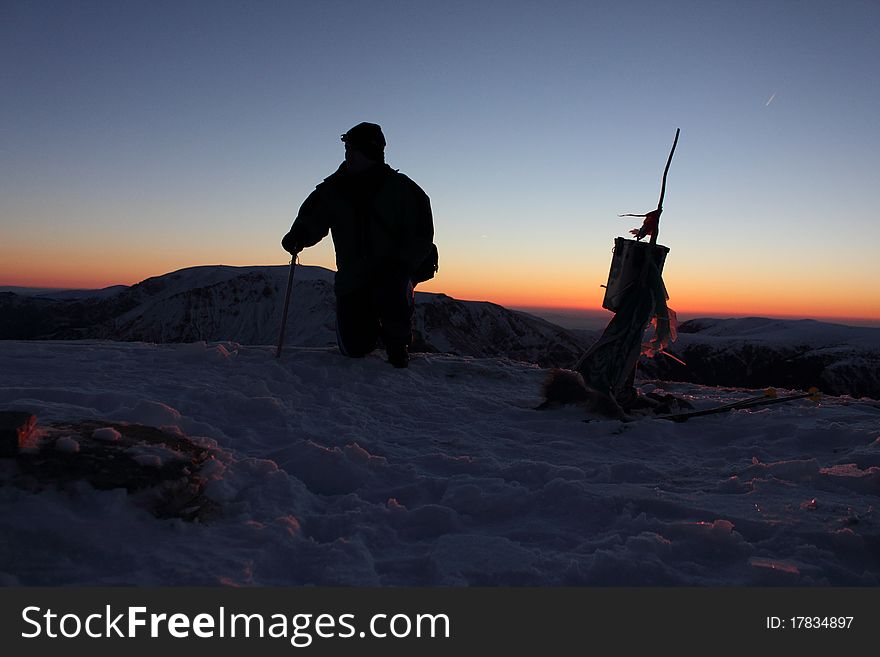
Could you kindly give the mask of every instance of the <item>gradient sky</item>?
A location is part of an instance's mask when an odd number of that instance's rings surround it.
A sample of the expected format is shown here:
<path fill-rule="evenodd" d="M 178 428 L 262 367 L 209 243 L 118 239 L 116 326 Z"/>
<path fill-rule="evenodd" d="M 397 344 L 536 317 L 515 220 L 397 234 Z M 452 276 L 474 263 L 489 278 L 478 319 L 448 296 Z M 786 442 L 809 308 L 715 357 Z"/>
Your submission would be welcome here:
<path fill-rule="evenodd" d="M 649 211 L 657 204 L 661 175 L 676 128 L 682 128 L 661 219 L 660 242 L 671 248 L 664 273 L 672 307 L 681 312 L 880 318 L 880 225 L 875 208 L 880 168 L 880 2 L 865 2 L 602 2 L 358 1 L 1 1 L 0 16 L 0 285 L 89 287 L 132 282 L 197 264 L 281 264 L 288 260 L 279 243 L 303 199 L 343 158 L 339 134 L 363 120 L 381 123 L 388 141 L 387 161 L 419 183 L 431 197 L 442 267 L 437 277 L 419 289 L 512 305 L 599 307 L 615 239 L 640 223 L 616 214 Z M 330 238 L 301 254 L 301 263 L 334 267 Z"/>

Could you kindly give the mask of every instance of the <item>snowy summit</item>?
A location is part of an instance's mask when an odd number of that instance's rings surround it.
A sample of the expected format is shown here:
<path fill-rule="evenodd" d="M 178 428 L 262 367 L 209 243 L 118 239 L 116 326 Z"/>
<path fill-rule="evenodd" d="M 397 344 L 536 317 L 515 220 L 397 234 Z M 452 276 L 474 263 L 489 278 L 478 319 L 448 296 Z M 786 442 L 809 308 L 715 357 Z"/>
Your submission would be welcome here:
<path fill-rule="evenodd" d="M 277 361 L 272 347 L 220 342 L 161 344 L 140 342 L 0 341 L 0 409 L 33 412 L 39 419 L 31 459 L 77 463 L 109 453 L 125 459 L 127 477 L 138 477 L 138 488 L 92 479 L 39 479 L 12 458 L 2 459 L 0 581 L 10 585 L 579 585 L 876 585 L 880 582 L 878 500 L 880 493 L 880 403 L 866 398 L 826 397 L 818 404 L 806 400 L 673 422 L 655 418 L 626 423 L 592 416 L 576 406 L 538 412 L 539 389 L 549 370 L 523 361 L 433 353 L 416 354 L 407 371 L 391 369 L 379 355 L 350 361 L 328 347 L 293 346 Z M 755 395 L 753 390 L 643 381 L 641 391 L 673 392 L 700 408 Z M 194 502 L 157 506 L 155 490 L 169 491 L 159 472 L 178 476 Z"/>

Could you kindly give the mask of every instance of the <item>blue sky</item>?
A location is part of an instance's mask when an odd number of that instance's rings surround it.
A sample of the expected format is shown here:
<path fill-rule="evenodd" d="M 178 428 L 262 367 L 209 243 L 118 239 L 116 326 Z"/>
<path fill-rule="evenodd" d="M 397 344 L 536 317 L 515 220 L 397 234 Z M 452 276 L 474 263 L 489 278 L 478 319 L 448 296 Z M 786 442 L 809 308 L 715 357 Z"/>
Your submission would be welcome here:
<path fill-rule="evenodd" d="M 815 315 L 880 315 L 875 252 L 880 229 L 872 211 L 880 161 L 880 87 L 875 80 L 880 51 L 880 4 L 873 2 L 156 2 L 6 2 L 0 5 L 0 75 L 6 92 L 0 107 L 0 257 L 0 283 L 132 282 L 194 263 L 257 264 L 286 262 L 278 243 L 306 194 L 342 160 L 339 134 L 363 119 L 380 123 L 386 132 L 388 161 L 426 188 L 434 208 L 442 272 L 426 289 L 507 303 L 542 298 L 550 305 L 599 305 L 613 240 L 639 223 L 616 215 L 655 207 L 662 170 L 676 127 L 682 132 L 669 180 L 659 240 L 672 248 L 665 273 L 672 304 L 745 312 Z M 330 239 L 303 254 L 303 262 L 333 266 Z"/>

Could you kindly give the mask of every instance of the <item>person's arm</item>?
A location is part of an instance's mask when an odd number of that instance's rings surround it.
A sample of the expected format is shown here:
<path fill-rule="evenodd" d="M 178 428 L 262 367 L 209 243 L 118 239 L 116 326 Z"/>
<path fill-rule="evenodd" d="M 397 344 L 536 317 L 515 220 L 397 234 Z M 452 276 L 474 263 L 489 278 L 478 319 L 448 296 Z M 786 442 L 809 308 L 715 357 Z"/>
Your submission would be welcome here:
<path fill-rule="evenodd" d="M 327 213 L 323 210 L 319 192 L 315 189 L 306 199 L 300 207 L 297 217 L 290 230 L 283 238 L 281 243 L 283 248 L 290 253 L 295 255 L 305 248 L 315 245 L 328 234 L 330 228 Z"/>
<path fill-rule="evenodd" d="M 413 183 L 413 210 L 411 220 L 407 222 L 402 258 L 409 270 L 413 271 L 420 266 L 430 252 L 433 241 L 434 232 L 433 217 L 429 197 L 417 186 Z"/>

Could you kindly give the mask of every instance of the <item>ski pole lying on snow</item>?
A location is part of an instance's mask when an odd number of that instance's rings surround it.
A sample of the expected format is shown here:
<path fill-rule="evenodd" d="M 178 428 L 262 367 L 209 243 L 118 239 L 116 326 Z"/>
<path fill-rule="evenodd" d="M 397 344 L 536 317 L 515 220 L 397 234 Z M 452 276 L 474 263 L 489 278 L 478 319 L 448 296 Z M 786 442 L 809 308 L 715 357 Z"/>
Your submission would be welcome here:
<path fill-rule="evenodd" d="M 275 356 L 276 358 L 280 358 L 282 352 L 284 336 L 287 320 L 292 287 L 296 262 L 296 256 L 294 255 L 291 260 L 288 279 L 286 294 L 277 348 Z"/>
<path fill-rule="evenodd" d="M 728 403 L 708 409 L 714 412 L 718 412 L 730 409 L 738 408 L 742 406 L 777 398 L 777 393 L 775 388 L 770 387 L 765 389 L 761 395 Z"/>
<path fill-rule="evenodd" d="M 800 399 L 807 399 L 815 403 L 821 402 L 822 394 L 817 387 L 811 387 L 807 392 L 794 394 L 786 396 L 777 396 L 775 389 L 769 388 L 760 396 L 706 409 L 660 416 L 656 419 L 663 419 L 682 422 L 694 417 L 765 406 Z"/>

